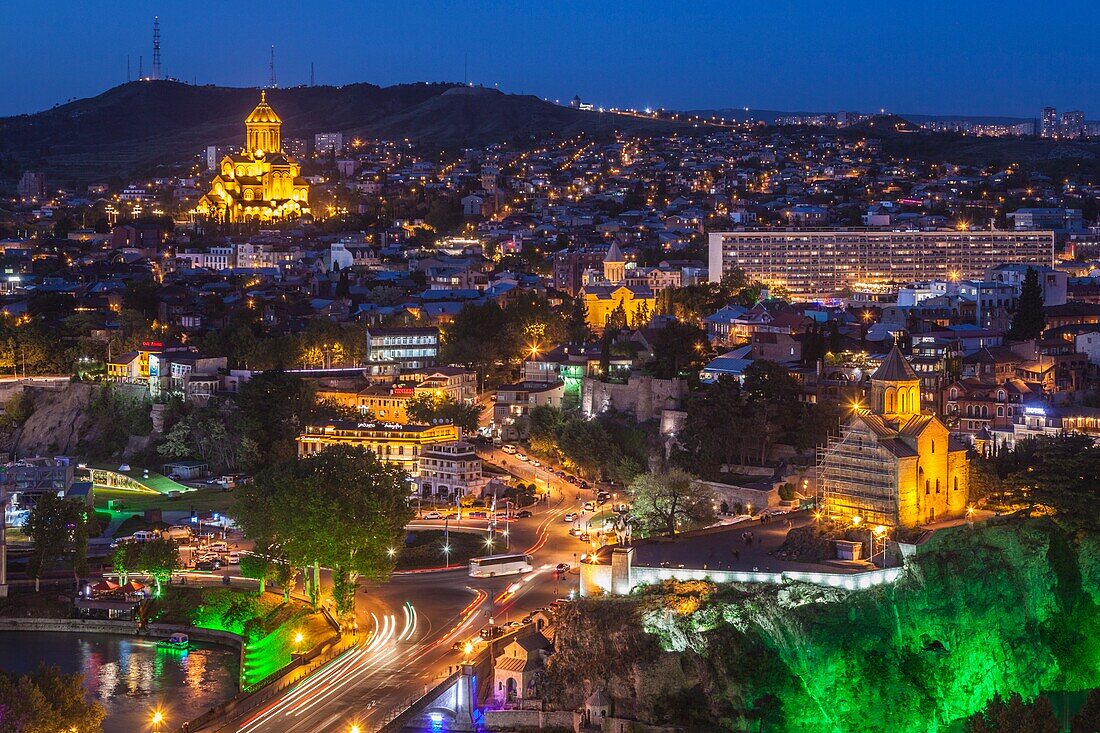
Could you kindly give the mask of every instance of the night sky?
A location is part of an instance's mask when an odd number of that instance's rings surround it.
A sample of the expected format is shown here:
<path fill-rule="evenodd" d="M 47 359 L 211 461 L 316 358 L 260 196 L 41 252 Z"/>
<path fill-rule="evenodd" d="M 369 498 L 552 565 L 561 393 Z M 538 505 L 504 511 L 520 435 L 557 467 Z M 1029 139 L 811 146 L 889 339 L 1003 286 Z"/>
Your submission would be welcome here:
<path fill-rule="evenodd" d="M 317 84 L 462 81 L 466 58 L 470 81 L 563 101 L 576 94 L 598 105 L 690 109 L 734 107 L 796 111 L 874 110 L 882 108 L 901 113 L 1037 116 L 1042 105 L 1084 110 L 1090 119 L 1100 119 L 1100 47 L 1095 41 L 1100 3 L 1072 0 L 1054 3 L 1017 0 L 894 3 L 851 0 L 603 1 L 458 1 L 258 2 L 46 0 L 1 0 L 5 42 L 0 45 L 0 116 L 42 110 L 74 97 L 92 96 L 126 80 L 126 55 L 136 78 L 139 54 L 150 72 L 152 16 L 161 16 L 163 73 L 187 81 L 243 86 L 266 85 L 270 44 L 277 46 L 277 73 L 280 87 L 308 83 L 310 62 L 315 62 Z"/>

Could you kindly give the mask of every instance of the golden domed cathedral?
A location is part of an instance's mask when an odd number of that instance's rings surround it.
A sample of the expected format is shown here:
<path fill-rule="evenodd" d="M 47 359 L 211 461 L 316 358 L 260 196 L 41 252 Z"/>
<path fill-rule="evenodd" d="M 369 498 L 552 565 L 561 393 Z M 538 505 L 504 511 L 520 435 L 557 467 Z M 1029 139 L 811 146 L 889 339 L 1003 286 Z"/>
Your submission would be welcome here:
<path fill-rule="evenodd" d="M 309 184 L 301 175 L 300 164 L 281 150 L 281 120 L 266 100 L 266 91 L 261 91 L 260 102 L 245 120 L 246 146 L 240 152 L 223 157 L 208 193 L 199 200 L 195 210 L 196 214 L 229 223 L 262 222 L 296 219 L 309 213 Z"/>

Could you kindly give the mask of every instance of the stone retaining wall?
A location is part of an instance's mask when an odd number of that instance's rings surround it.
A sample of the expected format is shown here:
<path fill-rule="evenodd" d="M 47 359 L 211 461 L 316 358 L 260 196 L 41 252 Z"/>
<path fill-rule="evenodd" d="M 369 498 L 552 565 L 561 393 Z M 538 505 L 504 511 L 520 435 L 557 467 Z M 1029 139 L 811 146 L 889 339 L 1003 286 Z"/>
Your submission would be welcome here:
<path fill-rule="evenodd" d="M 491 731 L 544 730 L 555 730 L 580 731 L 581 714 L 571 711 L 511 710 L 484 710 L 484 727 Z"/>

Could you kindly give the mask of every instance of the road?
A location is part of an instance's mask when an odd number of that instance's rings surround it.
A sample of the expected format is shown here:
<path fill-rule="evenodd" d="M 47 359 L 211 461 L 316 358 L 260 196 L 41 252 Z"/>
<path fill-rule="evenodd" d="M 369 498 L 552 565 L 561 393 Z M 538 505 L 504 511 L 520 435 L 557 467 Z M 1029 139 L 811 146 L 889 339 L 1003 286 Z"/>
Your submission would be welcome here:
<path fill-rule="evenodd" d="M 422 695 L 461 662 L 462 653 L 453 650 L 451 645 L 467 641 L 491 622 L 502 626 L 577 590 L 576 558 L 589 548 L 567 533 L 569 525 L 561 519 L 567 512 L 580 510 L 580 502 L 592 496 L 548 474 L 544 483 L 551 489 L 550 500 L 538 505 L 533 517 L 508 523 L 512 550 L 532 553 L 534 571 L 528 575 L 472 579 L 465 568 L 450 571 L 396 574 L 384 584 L 361 584 L 356 610 L 363 638 L 356 646 L 265 707 L 241 715 L 216 730 L 256 733 L 275 731 L 286 733 L 324 732 L 347 733 L 357 724 L 363 732 L 377 729 L 392 713 Z M 560 562 L 569 562 L 574 569 L 560 577 L 553 569 Z M 417 526 L 443 526 L 442 522 L 417 521 Z M 509 470 L 518 461 L 509 460 Z"/>

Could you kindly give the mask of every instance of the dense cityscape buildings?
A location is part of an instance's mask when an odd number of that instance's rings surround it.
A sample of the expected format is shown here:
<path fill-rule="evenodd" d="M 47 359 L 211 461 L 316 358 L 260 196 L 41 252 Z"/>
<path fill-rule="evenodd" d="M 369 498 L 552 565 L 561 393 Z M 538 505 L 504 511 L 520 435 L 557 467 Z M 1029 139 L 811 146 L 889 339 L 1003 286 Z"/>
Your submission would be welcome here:
<path fill-rule="evenodd" d="M 0 730 L 86 733 L 552 731 L 1100 732 L 1100 168 L 1083 98 L 1041 91 L 1038 117 L 903 115 L 847 109 L 833 113 L 616 107 L 572 91 L 555 101 L 473 82 L 317 85 L 278 86 L 274 45 L 264 40 L 265 88 L 233 88 L 176 79 L 162 69 L 160 17 L 154 18 L 152 70 L 98 96 L 0 122 Z"/>

